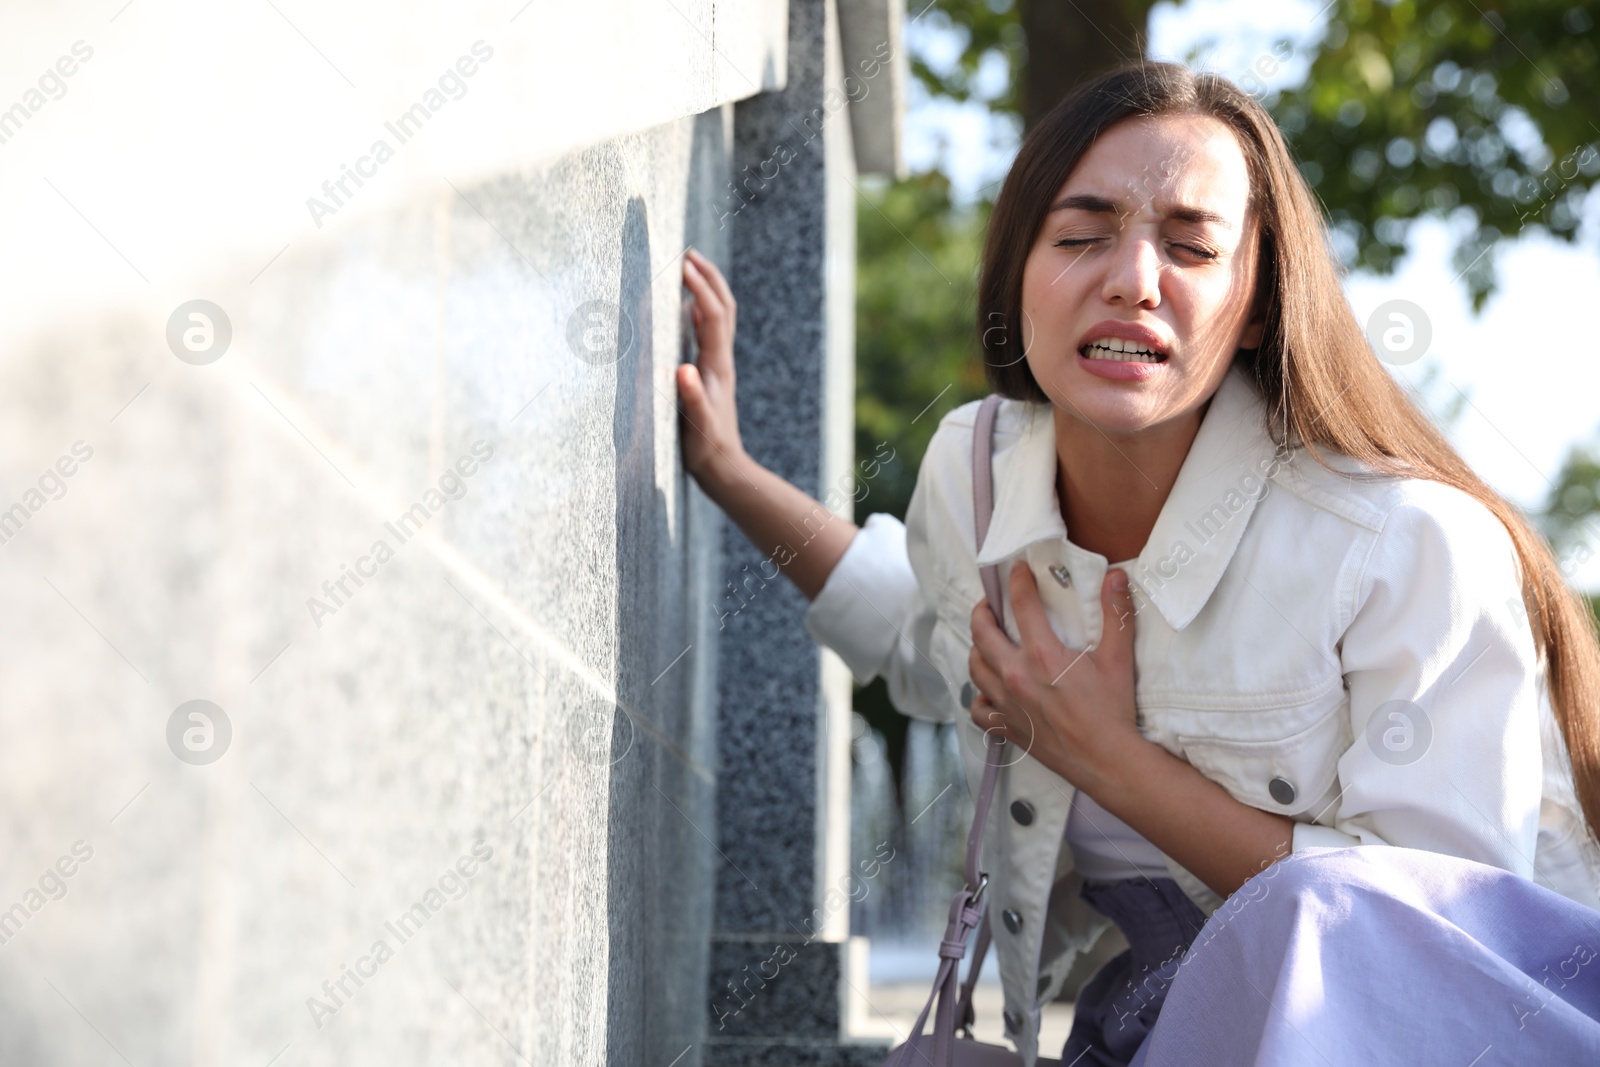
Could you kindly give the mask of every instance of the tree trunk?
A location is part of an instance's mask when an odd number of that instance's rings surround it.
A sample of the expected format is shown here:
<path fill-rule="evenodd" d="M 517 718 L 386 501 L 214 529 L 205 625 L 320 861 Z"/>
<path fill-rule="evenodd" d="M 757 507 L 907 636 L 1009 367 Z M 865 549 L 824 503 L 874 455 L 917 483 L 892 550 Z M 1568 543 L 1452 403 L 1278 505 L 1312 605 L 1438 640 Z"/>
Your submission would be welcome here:
<path fill-rule="evenodd" d="M 1020 16 L 1029 51 L 1021 97 L 1025 127 L 1029 128 L 1078 84 L 1121 63 L 1143 57 L 1147 41 L 1146 24 L 1154 0 L 1020 0 Z"/>

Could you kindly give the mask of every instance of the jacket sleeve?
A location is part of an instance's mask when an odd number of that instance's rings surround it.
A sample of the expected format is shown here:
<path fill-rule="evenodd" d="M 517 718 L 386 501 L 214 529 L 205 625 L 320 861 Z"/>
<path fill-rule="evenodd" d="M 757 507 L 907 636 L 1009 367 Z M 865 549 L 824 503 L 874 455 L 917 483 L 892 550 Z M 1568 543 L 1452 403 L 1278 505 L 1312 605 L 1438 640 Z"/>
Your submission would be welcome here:
<path fill-rule="evenodd" d="M 908 508 L 906 524 L 886 513 L 870 514 L 804 615 L 804 626 L 817 642 L 833 650 L 845 661 L 859 685 L 884 675 L 892 704 L 905 715 L 934 722 L 955 721 L 966 714 L 958 699 L 966 677 L 965 659 L 970 645 L 939 614 L 935 600 L 942 585 L 932 569 L 933 552 L 943 545 L 930 543 L 931 494 L 929 457 L 935 452 L 931 443 Z"/>
<path fill-rule="evenodd" d="M 1393 509 L 1375 539 L 1356 587 L 1356 609 L 1339 647 L 1348 694 L 1352 744 L 1338 762 L 1341 791 L 1327 826 L 1296 823 L 1292 847 L 1386 844 L 1446 853 L 1532 877 L 1542 777 L 1538 707 L 1538 664 L 1531 631 L 1520 609 L 1520 571 L 1508 531 L 1490 511 L 1464 492 L 1429 482 Z"/>

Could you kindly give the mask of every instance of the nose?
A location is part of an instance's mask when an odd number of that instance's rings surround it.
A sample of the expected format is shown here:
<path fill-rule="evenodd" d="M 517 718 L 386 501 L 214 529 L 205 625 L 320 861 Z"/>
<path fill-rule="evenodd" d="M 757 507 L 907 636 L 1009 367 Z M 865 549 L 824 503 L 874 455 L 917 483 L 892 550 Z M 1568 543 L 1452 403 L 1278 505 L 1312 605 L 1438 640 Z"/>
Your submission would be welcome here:
<path fill-rule="evenodd" d="M 1160 304 L 1160 256 L 1152 240 L 1128 234 L 1123 234 L 1109 263 L 1101 294 L 1108 303 L 1139 307 L 1154 308 Z"/>

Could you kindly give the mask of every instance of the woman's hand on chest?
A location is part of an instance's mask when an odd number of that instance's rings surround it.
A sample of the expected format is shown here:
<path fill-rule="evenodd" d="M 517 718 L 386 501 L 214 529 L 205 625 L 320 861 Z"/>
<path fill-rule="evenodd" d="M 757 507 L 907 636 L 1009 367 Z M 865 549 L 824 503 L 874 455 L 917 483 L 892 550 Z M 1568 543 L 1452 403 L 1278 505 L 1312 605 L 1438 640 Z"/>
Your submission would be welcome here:
<path fill-rule="evenodd" d="M 972 649 L 969 655 L 969 675 L 980 692 L 970 707 L 971 718 L 986 731 L 997 731 L 1072 784 L 1095 795 L 1100 781 L 1115 770 L 1110 754 L 1139 736 L 1135 698 L 1134 649 L 1134 608 L 1124 571 L 1108 569 L 1101 590 L 1102 623 L 1100 643 L 1092 649 L 1072 649 L 1061 643 L 1051 627 L 1030 567 L 1018 562 L 1009 568 L 1011 603 L 1022 640 L 1020 646 L 999 626 L 986 600 L 980 601 L 971 614 Z"/>

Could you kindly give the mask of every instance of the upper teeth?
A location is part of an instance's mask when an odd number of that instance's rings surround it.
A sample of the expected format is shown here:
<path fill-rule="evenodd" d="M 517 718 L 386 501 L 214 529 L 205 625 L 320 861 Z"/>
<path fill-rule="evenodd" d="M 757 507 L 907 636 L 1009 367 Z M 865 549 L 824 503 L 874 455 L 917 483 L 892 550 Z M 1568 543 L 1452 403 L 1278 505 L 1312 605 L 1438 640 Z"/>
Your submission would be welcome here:
<path fill-rule="evenodd" d="M 1158 362 L 1163 358 L 1143 343 L 1117 338 L 1103 338 L 1090 342 L 1085 348 L 1084 353 L 1087 358 L 1119 361 Z"/>

